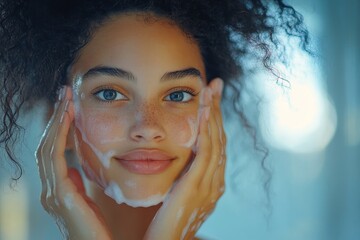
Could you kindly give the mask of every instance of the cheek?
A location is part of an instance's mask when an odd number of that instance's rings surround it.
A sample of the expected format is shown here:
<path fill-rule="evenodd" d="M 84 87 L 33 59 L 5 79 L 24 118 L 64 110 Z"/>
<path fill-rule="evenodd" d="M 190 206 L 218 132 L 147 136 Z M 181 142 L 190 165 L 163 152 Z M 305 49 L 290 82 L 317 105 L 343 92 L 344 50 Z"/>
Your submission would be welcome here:
<path fill-rule="evenodd" d="M 197 116 L 196 114 L 185 114 L 176 116 L 173 115 L 166 118 L 168 133 L 168 138 L 180 146 L 190 148 L 195 143 L 198 131 Z"/>
<path fill-rule="evenodd" d="M 137 122 L 135 117 L 125 109 L 117 109 L 117 111 L 113 111 L 98 109 L 84 109 L 75 117 L 76 124 L 83 134 L 82 138 L 84 138 L 89 142 L 103 150 L 110 150 L 112 143 L 117 143 L 127 141 L 127 130 L 131 123 Z M 150 124 L 159 125 L 166 130 L 166 138 L 172 142 L 183 147 L 191 148 L 196 140 L 198 129 L 198 115 L 196 111 L 179 112 L 169 111 L 157 111 L 153 109 L 157 114 L 151 114 L 154 119 L 148 122 Z"/>
<path fill-rule="evenodd" d="M 85 111 L 81 114 L 80 119 L 80 123 L 78 127 L 82 129 L 88 140 L 90 142 L 97 146 L 107 145 L 109 143 L 113 142 L 117 142 L 125 140 L 125 125 L 127 121 L 125 117 L 121 117 L 122 114 L 119 112 L 114 113 L 110 111 L 92 110 L 90 111 Z"/>

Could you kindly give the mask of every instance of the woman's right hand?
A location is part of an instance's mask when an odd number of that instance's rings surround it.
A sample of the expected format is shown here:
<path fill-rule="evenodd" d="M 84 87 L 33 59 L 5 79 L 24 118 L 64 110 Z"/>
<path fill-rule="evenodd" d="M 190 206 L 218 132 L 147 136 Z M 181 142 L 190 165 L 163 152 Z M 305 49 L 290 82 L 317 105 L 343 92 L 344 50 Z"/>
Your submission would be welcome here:
<path fill-rule="evenodd" d="M 95 204 L 86 194 L 82 179 L 78 171 L 67 167 L 65 156 L 66 141 L 70 126 L 74 118 L 74 110 L 71 89 L 65 86 L 60 92 L 58 102 L 56 103 L 54 112 L 47 126 L 36 151 L 36 155 L 42 186 L 41 202 L 46 211 L 54 217 L 59 228 L 65 238 L 73 240 L 86 239 L 86 240 L 97 239 L 106 240 L 111 238 L 99 209 Z"/>

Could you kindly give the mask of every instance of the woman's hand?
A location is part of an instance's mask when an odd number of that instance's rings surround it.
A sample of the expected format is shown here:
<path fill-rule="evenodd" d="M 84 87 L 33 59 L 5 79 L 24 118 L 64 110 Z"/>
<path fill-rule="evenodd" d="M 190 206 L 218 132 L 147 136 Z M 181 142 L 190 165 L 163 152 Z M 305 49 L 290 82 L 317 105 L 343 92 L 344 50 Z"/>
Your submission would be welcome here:
<path fill-rule="evenodd" d="M 196 156 L 189 170 L 180 178 L 159 210 L 148 229 L 145 238 L 147 240 L 192 239 L 198 229 L 215 207 L 217 201 L 222 195 L 224 191 L 225 150 L 226 140 L 223 128 L 220 106 L 222 88 L 223 84 L 221 79 L 215 79 L 208 86 L 204 96 L 202 112 L 200 119 L 200 127 L 196 149 Z"/>
<path fill-rule="evenodd" d="M 43 135 L 36 152 L 36 156 L 40 174 L 42 185 L 41 203 L 47 212 L 54 217 L 60 230 L 66 239 L 84 239 L 88 240 L 93 239 L 100 239 L 102 240 L 111 239 L 109 232 L 105 226 L 104 221 L 97 207 L 86 194 L 83 182 L 79 172 L 75 169 L 68 169 L 64 155 L 66 146 L 66 141 L 70 126 L 74 116 L 74 109 L 71 90 L 67 87 L 64 87 L 59 95 L 59 99 L 55 106 L 54 112 Z"/>

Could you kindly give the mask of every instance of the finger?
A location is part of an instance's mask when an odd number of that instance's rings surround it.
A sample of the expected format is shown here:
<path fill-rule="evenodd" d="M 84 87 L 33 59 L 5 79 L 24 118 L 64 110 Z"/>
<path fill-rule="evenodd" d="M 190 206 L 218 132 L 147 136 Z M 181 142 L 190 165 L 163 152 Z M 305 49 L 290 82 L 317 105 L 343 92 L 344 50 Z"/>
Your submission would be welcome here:
<path fill-rule="evenodd" d="M 64 186 L 69 186 L 68 183 L 71 179 L 68 178 L 68 171 L 65 156 L 65 149 L 67 137 L 71 122 L 71 116 L 74 115 L 70 113 L 72 110 L 72 101 L 66 98 L 62 107 L 62 111 L 60 117 L 56 118 L 54 123 L 57 127 L 53 142 L 50 159 L 48 161 L 51 172 L 49 176 L 52 180 L 52 185 L 51 192 L 49 200 L 49 205 L 52 205 L 58 201 L 62 202 L 61 201 L 62 197 L 64 197 Z M 79 184 L 80 189 L 82 184 L 78 181 L 75 183 Z M 75 174 L 75 180 L 80 180 L 76 176 Z M 74 190 L 76 189 L 77 185 L 74 184 Z"/>
<path fill-rule="evenodd" d="M 49 169 L 48 162 L 50 157 L 51 145 L 52 140 L 49 136 L 54 127 L 54 120 L 59 113 L 60 111 L 60 107 L 59 106 L 61 102 L 58 100 L 57 104 L 55 104 L 55 109 L 47 125 L 42 136 L 39 144 L 35 153 L 39 170 L 39 174 L 42 182 L 42 202 L 45 202 L 46 195 L 51 187 L 51 180 L 52 179 L 48 178 L 48 173 L 47 169 Z M 61 97 L 64 93 L 64 88 L 59 94 L 59 100 Z"/>
<path fill-rule="evenodd" d="M 39 146 L 44 146 L 49 136 L 49 134 L 53 129 L 53 125 L 56 118 L 61 112 L 61 105 L 63 101 L 61 100 L 63 99 L 66 92 L 66 86 L 64 86 L 59 92 L 59 94 L 57 102 L 55 103 L 54 110 L 51 117 L 50 118 L 42 136 Z"/>
<path fill-rule="evenodd" d="M 60 102 L 59 109 L 57 113 L 54 118 L 53 126 L 54 126 L 51 130 L 48 137 L 52 139 L 51 145 L 53 146 L 55 141 L 56 141 L 56 136 L 58 135 L 59 129 L 60 124 L 63 122 L 63 118 L 65 117 L 65 112 L 68 112 L 69 110 L 69 105 L 72 99 L 72 90 L 67 86 L 64 87 L 64 92 L 62 96 L 62 98 Z"/>
<path fill-rule="evenodd" d="M 53 172 L 55 177 L 57 181 L 67 177 L 68 171 L 66 162 L 64 154 L 66 149 L 66 142 L 70 127 L 74 117 L 74 108 L 72 100 L 67 100 L 60 118 L 58 128 L 56 134 L 54 138 L 52 154 L 51 160 L 52 158 Z"/>
<path fill-rule="evenodd" d="M 219 78 L 216 78 L 210 82 L 208 86 L 209 86 L 210 90 L 211 89 L 214 102 L 213 102 L 215 110 L 220 110 L 221 106 L 222 95 L 223 87 L 223 80 Z M 222 120 L 220 115 L 218 120 Z"/>
<path fill-rule="evenodd" d="M 216 78 L 210 82 L 209 85 L 209 86 L 212 90 L 213 94 L 213 100 L 214 98 L 213 105 L 214 111 L 216 116 L 216 120 L 220 129 L 221 133 L 220 138 L 221 142 L 225 144 L 226 142 L 226 138 L 223 127 L 223 123 L 221 107 L 221 103 L 223 88 L 224 84 L 222 79 L 218 78 Z"/>
<path fill-rule="evenodd" d="M 50 204 L 56 200 L 53 195 L 55 191 L 56 185 L 60 183 L 58 181 L 56 178 L 57 167 L 54 164 L 54 162 L 62 162 L 66 166 L 65 156 L 63 152 L 62 160 L 58 159 L 54 159 L 54 154 L 53 154 L 56 149 L 56 145 L 54 145 L 55 139 L 57 139 L 58 132 L 61 125 L 60 123 L 62 120 L 65 111 L 67 111 L 69 104 L 69 100 L 67 99 L 71 96 L 69 92 L 69 87 L 64 87 L 60 103 L 56 111 L 52 120 L 49 124 L 49 128 L 45 138 L 43 147 L 42 148 L 42 156 L 44 167 L 45 176 L 47 184 L 46 199 Z M 66 143 L 66 138 L 62 140 Z"/>
<path fill-rule="evenodd" d="M 214 113 L 211 108 L 209 121 L 210 141 L 211 141 L 210 152 L 211 152 L 209 162 L 208 160 L 208 165 L 205 167 L 206 171 L 203 178 L 202 179 L 202 185 L 207 188 L 210 188 L 215 171 L 218 167 L 221 156 L 221 151 L 222 145 L 220 141 L 219 134 L 219 128 L 216 121 Z"/>
<path fill-rule="evenodd" d="M 63 151 L 61 159 L 55 159 L 54 153 L 57 148 L 56 141 L 64 141 L 66 145 L 66 138 L 59 138 L 58 134 L 60 129 L 62 125 L 61 123 L 64 117 L 65 112 L 68 111 L 70 102 L 68 98 L 71 97 L 69 93 L 70 89 L 65 86 L 61 101 L 57 110 L 55 114 L 45 141 L 43 154 L 46 157 L 44 162 L 45 168 L 46 177 L 50 183 L 51 188 L 53 191 L 56 183 L 56 173 L 57 168 L 53 163 L 61 161 L 66 167 L 66 162 Z"/>
<path fill-rule="evenodd" d="M 210 151 L 211 143 L 209 131 L 209 125 L 208 120 L 210 112 L 210 107 L 203 107 L 201 111 L 200 118 L 199 129 L 199 133 L 197 138 L 196 149 L 196 155 L 192 164 L 189 170 L 185 175 L 190 179 L 194 181 L 200 182 L 206 170 L 206 166 L 211 156 Z"/>
<path fill-rule="evenodd" d="M 69 168 L 68 171 L 68 176 L 72 181 L 76 187 L 79 193 L 84 194 L 85 192 L 85 187 L 81 176 L 78 170 L 74 168 Z"/>
<path fill-rule="evenodd" d="M 226 158 L 225 155 L 223 160 L 222 158 L 222 163 L 216 170 L 213 177 L 212 182 L 211 189 L 212 187 L 211 194 L 211 199 L 217 201 L 223 194 L 225 190 L 225 170 L 226 162 Z"/>

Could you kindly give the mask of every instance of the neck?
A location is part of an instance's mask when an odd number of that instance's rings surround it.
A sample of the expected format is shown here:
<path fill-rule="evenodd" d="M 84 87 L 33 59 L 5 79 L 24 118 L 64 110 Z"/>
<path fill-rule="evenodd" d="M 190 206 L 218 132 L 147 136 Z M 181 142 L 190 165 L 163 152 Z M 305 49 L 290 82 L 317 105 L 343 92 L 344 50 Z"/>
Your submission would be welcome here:
<path fill-rule="evenodd" d="M 104 194 L 104 191 L 92 183 L 89 183 L 90 196 L 100 209 L 104 216 L 105 221 L 107 225 L 111 232 L 114 239 L 141 240 L 145 234 L 147 229 L 159 208 L 160 208 L 161 204 L 154 206 L 145 208 L 141 207 L 135 208 L 129 206 L 125 204 L 118 204 L 111 198 Z"/>

